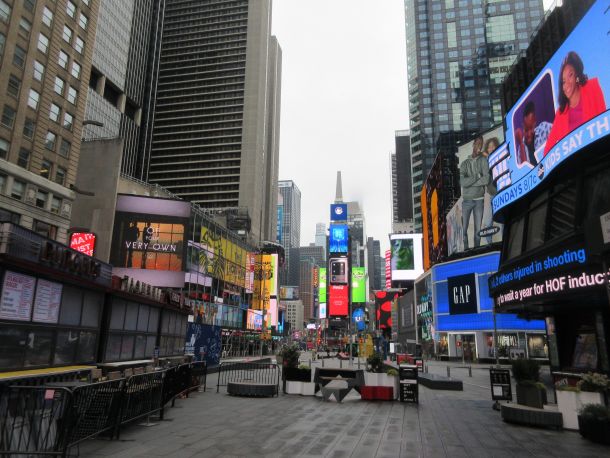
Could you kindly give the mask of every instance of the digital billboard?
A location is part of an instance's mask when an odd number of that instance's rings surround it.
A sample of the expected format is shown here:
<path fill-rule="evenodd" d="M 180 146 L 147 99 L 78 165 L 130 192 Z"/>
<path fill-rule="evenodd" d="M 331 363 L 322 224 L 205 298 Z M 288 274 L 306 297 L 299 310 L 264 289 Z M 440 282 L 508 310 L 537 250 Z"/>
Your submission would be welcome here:
<path fill-rule="evenodd" d="M 506 116 L 506 143 L 489 157 L 489 166 L 498 191 L 492 202 L 494 213 L 525 195 L 541 183 L 562 162 L 590 144 L 610 133 L 610 114 L 607 103 L 610 92 L 610 68 L 608 64 L 610 53 L 610 36 L 607 32 L 610 15 L 607 1 L 596 1 Z"/>
<path fill-rule="evenodd" d="M 356 330 L 360 332 L 364 331 L 366 327 L 366 316 L 365 311 L 363 307 L 354 307 L 352 314 L 352 321 L 354 325 Z"/>
<path fill-rule="evenodd" d="M 367 298 L 366 277 L 365 267 L 353 267 L 351 272 L 352 282 L 351 295 L 352 293 L 352 303 L 362 303 L 366 302 Z"/>
<path fill-rule="evenodd" d="M 491 201 L 497 192 L 489 170 L 488 158 L 504 140 L 502 127 L 498 127 L 492 130 L 477 136 L 471 141 L 460 146 L 457 153 L 461 192 L 461 196 L 446 216 L 447 246 L 448 256 L 473 248 L 501 241 L 502 231 L 501 225 L 493 222 Z"/>
<path fill-rule="evenodd" d="M 384 261 L 386 262 L 384 264 L 385 268 L 385 287 L 387 288 L 391 288 L 391 250 L 386 250 L 385 255 Z"/>
<path fill-rule="evenodd" d="M 281 244 L 283 243 L 283 205 L 278 205 L 277 208 L 277 215 L 276 230 L 277 234 L 276 241 Z"/>
<path fill-rule="evenodd" d="M 267 327 L 270 328 L 273 326 L 277 327 L 278 321 L 278 303 L 276 298 L 270 298 L 269 305 L 267 323 Z"/>
<path fill-rule="evenodd" d="M 329 317 L 338 317 L 336 316 L 344 317 L 348 316 L 349 302 L 349 285 L 330 285 L 329 291 L 328 312 Z"/>
<path fill-rule="evenodd" d="M 319 302 L 319 317 L 320 319 L 324 319 L 327 318 L 327 312 L 326 303 Z"/>
<path fill-rule="evenodd" d="M 329 253 L 348 253 L 348 226 L 345 224 L 331 224 L 329 232 Z"/>
<path fill-rule="evenodd" d="M 70 239 L 70 248 L 90 256 L 94 255 L 96 240 L 96 235 L 93 233 L 76 232 L 71 234 Z"/>
<path fill-rule="evenodd" d="M 347 208 L 347 204 L 331 204 L 330 209 L 331 209 L 330 214 L 330 221 L 347 221 L 347 214 L 348 216 Z"/>
<path fill-rule="evenodd" d="M 273 297 L 277 297 L 278 293 L 278 278 L 279 258 L 279 254 L 271 254 L 271 271 L 270 288 L 269 295 Z"/>
<path fill-rule="evenodd" d="M 413 280 L 420 276 L 423 272 L 422 234 L 390 234 L 391 254 L 391 277 L 392 281 L 405 280 Z"/>
<path fill-rule="evenodd" d="M 297 286 L 283 286 L 279 288 L 280 292 L 280 299 L 285 300 L 298 300 L 299 298 L 299 287 Z"/>
<path fill-rule="evenodd" d="M 253 330 L 262 330 L 263 319 L 261 311 L 249 309 L 247 312 L 247 316 L 246 329 Z"/>
<path fill-rule="evenodd" d="M 396 297 L 396 293 L 391 293 L 387 291 L 377 291 L 375 294 L 376 316 L 377 320 L 379 324 L 379 329 L 392 328 L 392 302 Z"/>
<path fill-rule="evenodd" d="M 443 213 L 444 209 L 442 192 L 443 184 L 442 158 L 440 152 L 436 158 L 431 168 L 428 176 L 422 188 L 421 195 L 422 228 L 423 230 L 423 264 L 424 270 L 428 270 L 435 263 L 441 262 L 446 258 L 447 254 L 446 222 Z"/>
<path fill-rule="evenodd" d="M 272 283 L 274 274 L 273 271 L 273 262 L 272 255 L 268 254 L 255 255 L 256 257 L 254 276 L 254 288 L 252 302 L 252 308 L 256 310 L 264 310 L 268 309 L 271 296 L 271 291 L 273 287 Z"/>
<path fill-rule="evenodd" d="M 327 269 L 325 268 L 320 268 L 319 271 L 319 288 L 318 293 L 319 301 L 320 303 L 324 303 L 326 302 L 327 294 Z"/>

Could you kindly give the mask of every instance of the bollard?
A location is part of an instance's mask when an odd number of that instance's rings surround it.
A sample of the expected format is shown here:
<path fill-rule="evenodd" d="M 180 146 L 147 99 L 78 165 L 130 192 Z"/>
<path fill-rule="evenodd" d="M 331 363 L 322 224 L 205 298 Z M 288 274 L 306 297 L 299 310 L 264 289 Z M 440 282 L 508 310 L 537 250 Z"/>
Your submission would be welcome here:
<path fill-rule="evenodd" d="M 340 368 L 342 368 L 342 364 L 343 360 L 342 359 L 338 360 L 340 361 Z"/>
<path fill-rule="evenodd" d="M 428 365 L 425 365 L 424 368 L 424 373 L 428 374 L 426 373 L 428 373 Z"/>
<path fill-rule="evenodd" d="M 472 366 L 469 366 L 469 377 L 472 377 Z"/>
<path fill-rule="evenodd" d="M 447 373 L 447 377 L 450 378 L 450 366 L 447 366 L 446 369 Z"/>
<path fill-rule="evenodd" d="M 358 368 L 360 371 L 360 358 L 358 355 Z"/>
<path fill-rule="evenodd" d="M 322 359 L 322 368 L 324 368 L 325 364 L 325 359 Z"/>

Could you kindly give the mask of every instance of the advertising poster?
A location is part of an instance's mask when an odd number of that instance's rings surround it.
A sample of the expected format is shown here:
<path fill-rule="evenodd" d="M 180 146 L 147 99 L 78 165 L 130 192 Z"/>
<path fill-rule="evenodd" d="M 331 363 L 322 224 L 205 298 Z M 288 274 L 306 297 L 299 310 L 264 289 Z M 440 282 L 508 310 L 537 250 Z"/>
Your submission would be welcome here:
<path fill-rule="evenodd" d="M 299 288 L 296 286 L 283 286 L 279 288 L 280 290 L 280 299 L 285 300 L 298 300 L 299 298 Z"/>
<path fill-rule="evenodd" d="M 392 279 L 391 272 L 391 250 L 386 250 L 385 255 L 385 261 L 384 265 L 385 269 L 385 287 L 387 288 L 391 288 L 391 283 Z"/>
<path fill-rule="evenodd" d="M 502 126 L 476 137 L 471 141 L 460 146 L 457 153 L 461 192 L 461 196 L 446 216 L 448 256 L 473 248 L 501 241 L 502 229 L 501 225 L 493 222 L 491 201 L 497 193 L 496 186 L 492 179 L 489 167 L 488 156 L 495 151 L 504 140 Z"/>
<path fill-rule="evenodd" d="M 396 297 L 396 293 L 392 293 L 385 291 L 377 291 L 375 294 L 376 318 L 379 325 L 379 329 L 383 329 L 392 328 L 392 303 Z"/>
<path fill-rule="evenodd" d="M 327 304 L 325 303 L 320 302 L 319 305 L 319 317 L 320 319 L 324 319 L 327 318 Z"/>
<path fill-rule="evenodd" d="M 363 307 L 354 307 L 352 314 L 352 321 L 357 331 L 360 332 L 364 331 L 366 328 L 366 315 Z"/>
<path fill-rule="evenodd" d="M 267 323 L 267 327 L 270 328 L 274 326 L 277 327 L 278 323 L 278 303 L 276 298 L 271 298 L 269 302 L 268 316 Z"/>
<path fill-rule="evenodd" d="M 278 278 L 279 258 L 279 254 L 271 254 L 271 268 L 270 291 L 270 296 L 277 297 L 278 293 Z"/>
<path fill-rule="evenodd" d="M 39 279 L 37 283 L 35 298 L 34 303 L 34 308 L 32 321 L 54 324 L 58 322 L 59 313 L 62 295 L 62 284 Z"/>
<path fill-rule="evenodd" d="M 329 231 L 329 253 L 348 253 L 348 226 L 345 224 L 331 224 Z"/>
<path fill-rule="evenodd" d="M 221 348 L 222 348 L 221 339 L 221 327 L 204 324 L 192 323 L 188 323 L 185 346 L 185 353 L 194 355 L 196 361 L 206 361 L 208 366 L 220 364 Z"/>
<path fill-rule="evenodd" d="M 443 183 L 442 160 L 441 154 L 439 152 L 432 166 L 428 176 L 422 188 L 421 195 L 422 222 L 423 234 L 423 264 L 424 270 L 427 270 L 433 265 L 444 260 L 447 255 L 447 247 L 446 222 L 443 216 L 443 200 L 442 193 Z"/>
<path fill-rule="evenodd" d="M 540 184 L 559 164 L 585 147 L 610 133 L 610 114 L 608 107 L 610 96 L 610 68 L 608 64 L 610 53 L 610 36 L 607 32 L 610 19 L 608 1 L 596 1 L 506 116 L 506 144 L 489 156 L 489 166 L 498 191 L 492 202 L 494 213 L 523 196 Z"/>
<path fill-rule="evenodd" d="M 249 309 L 247 312 L 247 317 L 246 328 L 250 330 L 258 330 L 258 331 L 262 330 L 263 320 L 262 313 L 261 311 Z"/>
<path fill-rule="evenodd" d="M 92 233 L 87 233 L 77 232 L 71 234 L 70 241 L 70 248 L 85 254 L 89 256 L 93 256 L 94 254 L 96 239 L 96 235 Z"/>
<path fill-rule="evenodd" d="M 273 263 L 272 256 L 268 254 L 261 255 L 257 255 L 256 257 L 254 277 L 255 278 L 253 295 L 252 308 L 256 310 L 267 310 L 271 294 L 273 274 Z"/>
<path fill-rule="evenodd" d="M 325 303 L 327 298 L 327 269 L 325 268 L 320 268 L 319 271 L 319 302 L 321 303 Z"/>
<path fill-rule="evenodd" d="M 366 273 L 364 267 L 352 267 L 352 303 L 362 303 L 366 302 L 367 297 L 366 280 Z"/>
<path fill-rule="evenodd" d="M 423 272 L 423 263 L 422 242 L 423 236 L 420 234 L 392 234 L 390 237 L 391 251 L 391 275 L 392 281 L 409 280 L 413 280 L 420 276 Z"/>
<path fill-rule="evenodd" d="M 243 248 L 237 244 L 221 235 L 212 228 L 202 226 L 201 233 L 201 244 L 205 251 L 204 255 L 200 256 L 200 261 L 204 270 L 211 276 L 228 282 L 238 286 L 246 287 L 246 273 L 248 270 L 248 252 Z"/>
<path fill-rule="evenodd" d="M 349 289 L 348 285 L 330 285 L 329 292 L 328 311 L 329 317 L 347 317 L 349 308 Z"/>
<path fill-rule="evenodd" d="M 26 275 L 13 272 L 7 270 L 5 273 L 0 304 L 0 319 L 26 321 L 30 321 L 36 278 Z"/>
<path fill-rule="evenodd" d="M 433 339 L 432 329 L 434 325 L 434 320 L 432 296 L 432 280 L 431 275 L 427 275 L 415 284 L 415 293 L 416 315 L 419 339 L 424 341 Z"/>

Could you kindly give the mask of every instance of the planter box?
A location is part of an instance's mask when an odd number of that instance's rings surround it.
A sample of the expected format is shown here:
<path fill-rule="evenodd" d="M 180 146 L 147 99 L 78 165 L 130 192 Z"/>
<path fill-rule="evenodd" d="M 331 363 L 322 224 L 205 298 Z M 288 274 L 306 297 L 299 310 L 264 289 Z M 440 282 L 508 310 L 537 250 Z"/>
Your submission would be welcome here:
<path fill-rule="evenodd" d="M 311 382 L 291 381 L 286 380 L 286 388 L 285 390 L 286 394 L 294 394 L 312 396 L 315 394 L 315 383 Z"/>
<path fill-rule="evenodd" d="M 399 381 L 398 376 L 392 376 L 385 373 L 380 373 L 364 372 L 365 378 L 365 386 L 374 386 L 391 387 L 393 388 L 394 398 L 397 399 L 399 392 Z"/>
<path fill-rule="evenodd" d="M 578 412 L 584 404 L 604 404 L 603 394 L 594 392 L 576 392 L 572 391 L 556 390 L 556 393 L 558 408 L 563 417 L 563 426 L 565 429 L 578 430 Z"/>
<path fill-rule="evenodd" d="M 517 400 L 518 404 L 541 409 L 543 408 L 544 404 L 546 404 L 546 390 L 542 390 L 535 386 L 525 386 L 517 384 L 516 389 L 517 396 Z"/>
<path fill-rule="evenodd" d="M 283 367 L 283 373 L 284 379 L 288 381 L 311 382 L 311 369 L 307 369 L 293 368 Z"/>
<path fill-rule="evenodd" d="M 578 415 L 578 423 L 580 434 L 585 438 L 594 442 L 602 444 L 610 445 L 610 419 L 600 419 Z"/>
<path fill-rule="evenodd" d="M 361 400 L 387 400 L 391 401 L 395 399 L 394 394 L 394 388 L 387 386 L 362 386 L 361 389 Z"/>

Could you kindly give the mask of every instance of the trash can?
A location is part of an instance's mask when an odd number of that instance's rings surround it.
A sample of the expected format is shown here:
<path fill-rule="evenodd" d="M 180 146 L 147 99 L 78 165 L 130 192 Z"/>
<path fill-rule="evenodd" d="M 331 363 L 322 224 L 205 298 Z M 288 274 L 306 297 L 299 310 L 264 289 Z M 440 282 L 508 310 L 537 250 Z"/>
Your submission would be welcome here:
<path fill-rule="evenodd" d="M 400 402 L 409 402 L 418 403 L 418 369 L 417 365 L 400 364 L 399 369 Z"/>

